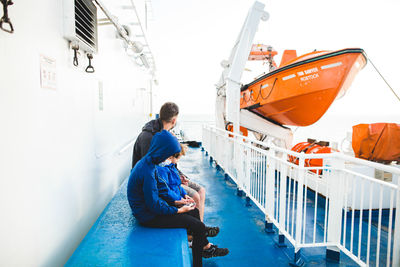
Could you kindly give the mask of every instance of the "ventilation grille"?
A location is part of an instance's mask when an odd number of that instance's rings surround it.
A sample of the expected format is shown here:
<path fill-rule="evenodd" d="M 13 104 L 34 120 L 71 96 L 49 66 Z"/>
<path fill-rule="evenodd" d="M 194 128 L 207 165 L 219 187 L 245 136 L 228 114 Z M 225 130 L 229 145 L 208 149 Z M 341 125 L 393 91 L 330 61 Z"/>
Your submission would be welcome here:
<path fill-rule="evenodd" d="M 97 15 L 96 8 L 91 1 L 83 0 L 75 0 L 75 32 L 77 37 L 83 42 L 95 51 L 97 51 Z"/>

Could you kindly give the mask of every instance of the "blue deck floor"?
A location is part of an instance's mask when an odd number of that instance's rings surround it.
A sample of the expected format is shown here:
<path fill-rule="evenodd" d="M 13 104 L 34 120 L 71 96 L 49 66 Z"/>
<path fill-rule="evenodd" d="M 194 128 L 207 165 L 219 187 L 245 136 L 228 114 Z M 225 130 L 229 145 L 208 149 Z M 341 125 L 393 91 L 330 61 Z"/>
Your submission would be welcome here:
<path fill-rule="evenodd" d="M 183 157 L 179 163 L 179 167 L 188 177 L 204 186 L 206 190 L 205 224 L 213 226 L 218 226 L 222 229 L 217 237 L 209 238 L 210 242 L 214 243 L 220 246 L 229 248 L 230 252 L 228 256 L 218 258 L 204 259 L 204 266 L 271 266 L 272 264 L 276 266 L 287 266 L 294 261 L 294 249 L 287 241 L 288 247 L 279 249 L 276 245 L 278 241 L 278 234 L 265 234 L 264 214 L 254 205 L 247 207 L 245 197 L 238 197 L 236 187 L 232 182 L 225 180 L 223 172 L 217 170 L 214 166 L 210 165 L 209 159 L 201 149 L 190 149 L 185 157 Z M 300 250 L 306 266 L 359 266 L 341 252 L 341 263 L 325 261 L 325 248 L 309 248 Z"/>
<path fill-rule="evenodd" d="M 246 207 L 246 198 L 237 196 L 237 188 L 233 182 L 225 179 L 223 171 L 217 169 L 214 164 L 210 164 L 210 160 L 200 148 L 189 150 L 187 154 L 179 163 L 179 167 L 188 177 L 202 185 L 206 188 L 205 224 L 211 226 L 218 226 L 222 229 L 217 237 L 209 238 L 209 241 L 220 246 L 229 248 L 230 252 L 227 256 L 218 258 L 204 259 L 203 266 L 287 266 L 294 261 L 294 249 L 286 240 L 287 248 L 281 248 L 277 246 L 278 240 L 278 234 L 266 234 L 265 229 L 264 215 L 254 204 Z M 126 181 L 99 218 L 69 261 L 66 266 L 190 266 L 191 258 L 186 239 L 186 232 L 182 229 L 151 229 L 140 226 L 133 218 L 126 197 Z M 325 260 L 326 248 L 309 248 L 301 250 L 301 257 L 306 266 L 359 266 L 341 252 L 340 263 Z M 314 194 L 309 194 L 307 204 L 307 214 L 306 218 L 307 226 L 306 240 L 311 238 L 313 219 Z M 318 205 L 317 228 L 317 241 L 323 239 L 323 230 L 324 206 L 323 201 L 319 200 Z M 359 219 L 355 216 L 356 227 L 354 229 L 355 234 L 353 244 L 358 244 L 358 231 Z M 363 221 L 362 252 L 366 247 L 366 226 Z M 376 226 L 371 229 L 372 244 L 376 243 Z M 348 223 L 346 241 L 350 243 L 350 228 Z M 371 257 L 374 261 L 376 247 L 372 247 Z M 382 232 L 381 239 L 387 240 L 387 234 Z M 380 265 L 385 266 L 385 259 L 381 260 Z M 386 248 L 381 247 L 381 253 L 385 253 Z M 362 258 L 365 253 L 361 252 Z"/>

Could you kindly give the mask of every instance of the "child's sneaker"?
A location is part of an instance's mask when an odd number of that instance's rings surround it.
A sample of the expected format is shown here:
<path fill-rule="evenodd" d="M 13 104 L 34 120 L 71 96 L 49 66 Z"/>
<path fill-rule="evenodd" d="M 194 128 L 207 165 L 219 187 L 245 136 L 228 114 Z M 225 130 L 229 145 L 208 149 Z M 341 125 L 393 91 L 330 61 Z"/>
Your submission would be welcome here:
<path fill-rule="evenodd" d="M 220 230 L 219 227 L 210 227 L 206 226 L 206 237 L 214 237 L 218 234 Z"/>
<path fill-rule="evenodd" d="M 203 250 L 203 252 L 202 256 L 205 258 L 209 258 L 213 257 L 224 256 L 228 254 L 229 252 L 230 251 L 226 248 L 218 248 L 218 246 L 212 244 L 209 249 Z"/>

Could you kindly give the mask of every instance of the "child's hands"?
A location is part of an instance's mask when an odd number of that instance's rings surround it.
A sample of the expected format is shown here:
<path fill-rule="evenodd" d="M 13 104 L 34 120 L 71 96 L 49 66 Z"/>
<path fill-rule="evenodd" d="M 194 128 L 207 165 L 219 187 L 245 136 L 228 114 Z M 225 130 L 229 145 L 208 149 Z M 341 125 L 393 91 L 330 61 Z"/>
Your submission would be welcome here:
<path fill-rule="evenodd" d="M 195 202 L 189 195 L 185 195 L 185 199 L 189 201 L 189 203 L 194 203 Z"/>
<path fill-rule="evenodd" d="M 188 186 L 189 180 L 185 175 L 181 174 L 180 176 L 181 180 L 181 183 L 187 186 Z"/>
<path fill-rule="evenodd" d="M 180 200 L 174 201 L 175 206 L 180 206 L 192 203 L 193 202 L 188 199 L 184 198 L 183 198 Z"/>

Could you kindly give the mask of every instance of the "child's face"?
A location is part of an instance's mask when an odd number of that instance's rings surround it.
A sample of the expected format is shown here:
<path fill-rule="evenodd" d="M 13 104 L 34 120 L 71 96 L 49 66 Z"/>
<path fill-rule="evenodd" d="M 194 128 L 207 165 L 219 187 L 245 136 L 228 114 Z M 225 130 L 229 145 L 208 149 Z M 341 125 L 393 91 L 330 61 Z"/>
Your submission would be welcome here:
<path fill-rule="evenodd" d="M 172 156 L 168 159 L 172 162 L 170 163 L 177 164 L 178 160 L 179 162 L 180 157 L 176 158 Z"/>

